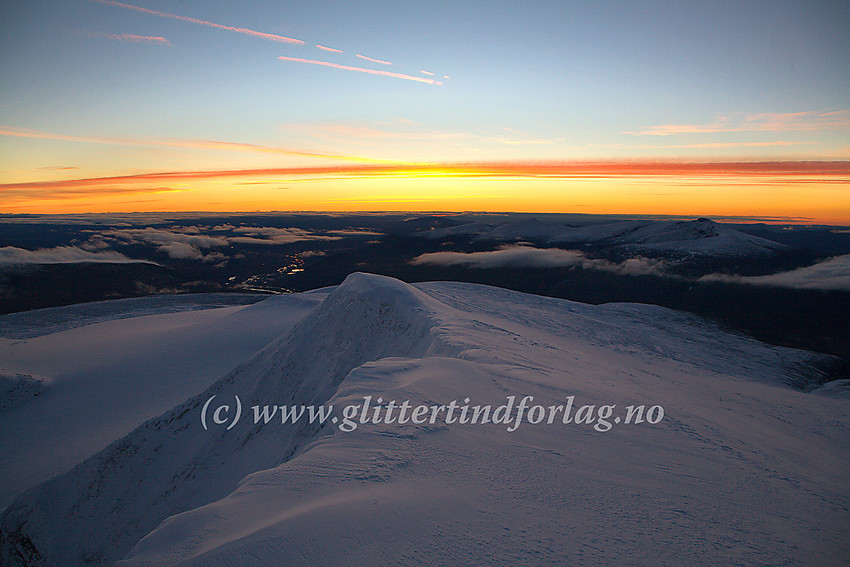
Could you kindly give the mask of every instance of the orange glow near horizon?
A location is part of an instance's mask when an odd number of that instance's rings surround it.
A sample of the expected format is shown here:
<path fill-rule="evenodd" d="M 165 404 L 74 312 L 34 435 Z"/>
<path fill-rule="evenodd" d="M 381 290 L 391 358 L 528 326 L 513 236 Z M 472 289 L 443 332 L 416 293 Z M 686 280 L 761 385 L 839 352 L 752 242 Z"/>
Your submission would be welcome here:
<path fill-rule="evenodd" d="M 79 179 L 66 179 L 0 184 L 0 213 L 128 212 L 133 211 L 193 211 L 230 212 L 264 210 L 363 211 L 455 211 L 532 212 L 773 218 L 785 222 L 850 225 L 850 162 L 649 162 L 499 163 L 457 164 L 354 164 L 301 167 L 205 171 L 178 171 Z"/>

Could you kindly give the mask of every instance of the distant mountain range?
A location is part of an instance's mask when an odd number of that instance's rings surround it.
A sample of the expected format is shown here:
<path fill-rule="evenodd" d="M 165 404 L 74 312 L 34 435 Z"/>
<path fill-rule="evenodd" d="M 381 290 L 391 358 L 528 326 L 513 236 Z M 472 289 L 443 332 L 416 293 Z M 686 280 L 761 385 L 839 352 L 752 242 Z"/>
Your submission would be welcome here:
<path fill-rule="evenodd" d="M 787 249 L 785 245 L 768 239 L 750 235 L 734 228 L 703 218 L 691 221 L 669 221 L 635 220 L 595 224 L 581 227 L 569 227 L 560 223 L 544 222 L 534 219 L 508 223 L 495 227 L 479 223 L 471 223 L 437 229 L 421 233 L 425 238 L 438 239 L 461 235 L 471 236 L 478 241 L 514 242 L 527 240 L 555 244 L 592 244 L 616 247 L 622 247 L 649 252 L 673 252 L 711 256 L 738 257 L 766 255 Z"/>

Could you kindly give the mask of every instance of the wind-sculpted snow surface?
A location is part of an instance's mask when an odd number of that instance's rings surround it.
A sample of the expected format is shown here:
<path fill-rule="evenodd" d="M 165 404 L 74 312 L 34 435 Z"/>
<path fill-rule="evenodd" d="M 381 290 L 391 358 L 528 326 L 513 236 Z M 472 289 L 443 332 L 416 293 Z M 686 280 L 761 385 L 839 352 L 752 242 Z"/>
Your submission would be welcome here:
<path fill-rule="evenodd" d="M 431 564 L 474 565 L 596 565 L 839 564 L 848 560 L 845 542 L 850 522 L 847 463 L 850 456 L 847 398 L 816 387 L 817 356 L 729 335 L 700 320 L 661 308 L 635 305 L 590 306 L 469 284 L 432 283 L 413 286 L 380 276 L 352 274 L 288 334 L 198 396 L 144 425 L 66 474 L 47 482 L 17 500 L 2 517 L 2 563 L 12 565 L 86 565 L 157 566 Z M 503 405 L 508 397 L 528 397 L 544 408 L 574 399 L 576 406 L 615 405 L 618 416 L 628 404 L 663 407 L 663 419 L 599 430 L 586 423 L 523 423 L 512 432 L 502 423 L 363 422 L 347 433 L 330 423 L 239 420 L 232 428 L 210 422 L 208 431 L 199 423 L 203 405 L 211 396 L 232 406 L 237 395 L 246 413 L 252 405 L 357 407 L 367 398 L 416 405 Z"/>
<path fill-rule="evenodd" d="M 25 336 L 14 339 L 0 337 L 0 509 L 7 507 L 22 492 L 69 469 L 136 429 L 141 423 L 168 410 L 212 384 L 239 365 L 252 359 L 260 350 L 289 330 L 320 303 L 323 293 L 275 295 L 255 304 L 222 307 L 215 295 L 209 298 L 199 295 L 131 300 L 118 300 L 28 312 L 28 318 L 39 336 L 30 336 L 18 314 L 0 316 L 0 326 Z M 82 317 L 85 312 L 92 316 L 87 323 Z M 74 323 L 72 328 L 65 328 L 64 322 Z"/>
<path fill-rule="evenodd" d="M 149 315 L 211 309 L 236 305 L 247 305 L 261 301 L 267 296 L 256 294 L 222 293 L 201 293 L 199 294 L 157 295 L 77 304 L 66 306 L 46 308 L 8 314 L 0 316 L 0 337 L 14 339 L 27 339 L 100 322 Z"/>

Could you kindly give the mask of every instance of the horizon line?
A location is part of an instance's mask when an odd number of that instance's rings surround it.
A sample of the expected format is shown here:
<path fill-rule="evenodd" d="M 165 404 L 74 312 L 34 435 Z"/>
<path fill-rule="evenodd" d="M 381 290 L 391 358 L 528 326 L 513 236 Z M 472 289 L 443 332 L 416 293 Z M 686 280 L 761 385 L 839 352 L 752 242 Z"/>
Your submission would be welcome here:
<path fill-rule="evenodd" d="M 690 214 L 622 213 L 548 212 L 544 211 L 530 212 L 499 210 L 467 210 L 461 211 L 439 210 L 358 210 L 344 211 L 320 209 L 259 210 L 254 209 L 224 211 L 208 210 L 154 210 L 150 211 L 138 210 L 129 211 L 45 213 L 31 212 L 20 213 L 0 212 L 0 221 L 16 220 L 9 217 L 41 219 L 45 217 L 63 217 L 67 218 L 84 217 L 135 216 L 133 215 L 198 217 L 202 215 L 223 216 L 278 215 L 320 215 L 337 217 L 360 216 L 486 216 L 563 217 L 567 216 L 612 218 L 630 220 L 700 220 L 704 219 L 721 224 L 789 224 L 835 228 L 845 228 L 849 225 L 818 222 L 812 217 L 798 217 L 759 215 L 707 215 L 699 213 Z"/>

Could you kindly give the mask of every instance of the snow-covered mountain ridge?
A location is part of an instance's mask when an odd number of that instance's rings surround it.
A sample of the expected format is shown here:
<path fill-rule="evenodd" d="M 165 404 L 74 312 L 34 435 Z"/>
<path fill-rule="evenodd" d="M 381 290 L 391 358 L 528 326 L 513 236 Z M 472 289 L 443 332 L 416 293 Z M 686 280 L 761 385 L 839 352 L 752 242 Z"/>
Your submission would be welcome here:
<path fill-rule="evenodd" d="M 146 423 L 68 472 L 29 491 L 6 510 L 0 524 L 0 558 L 4 565 L 121 565 L 418 564 L 653 564 L 709 564 L 822 563 L 843 559 L 849 501 L 845 464 L 850 453 L 847 403 L 830 388 L 803 392 L 789 385 L 816 377 L 819 355 L 769 346 L 724 332 L 701 320 L 663 308 L 630 304 L 592 306 L 476 285 L 445 282 L 410 285 L 380 276 L 353 274 L 261 353 L 196 396 Z M 582 425 L 525 424 L 511 434 L 501 425 L 366 424 L 349 433 L 304 422 L 289 426 L 240 422 L 235 428 L 203 430 L 199 418 L 202 405 L 213 395 L 252 404 L 354 405 L 367 396 L 428 405 L 469 398 L 472 403 L 499 404 L 509 395 L 530 396 L 545 407 L 573 396 L 580 404 L 663 405 L 665 418 L 657 424 L 624 425 L 603 433 Z"/>
<path fill-rule="evenodd" d="M 422 232 L 422 236 L 432 239 L 444 238 L 460 235 L 472 235 L 476 241 L 508 242 L 529 240 L 540 241 L 550 244 L 596 244 L 605 246 L 624 247 L 645 252 L 666 252 L 727 257 L 761 256 L 786 249 L 782 244 L 745 233 L 732 227 L 703 218 L 687 221 L 633 220 L 601 223 L 578 227 L 569 227 L 559 223 L 545 222 L 533 219 L 509 223 L 496 227 L 473 223 Z"/>
<path fill-rule="evenodd" d="M 784 249 L 784 245 L 762 238 L 750 235 L 728 226 L 703 218 L 690 221 L 630 221 L 590 226 L 572 230 L 562 236 L 562 241 L 569 242 L 609 243 L 622 246 L 630 246 L 638 249 L 662 251 L 664 250 L 721 256 L 745 256 L 769 254 Z"/>

